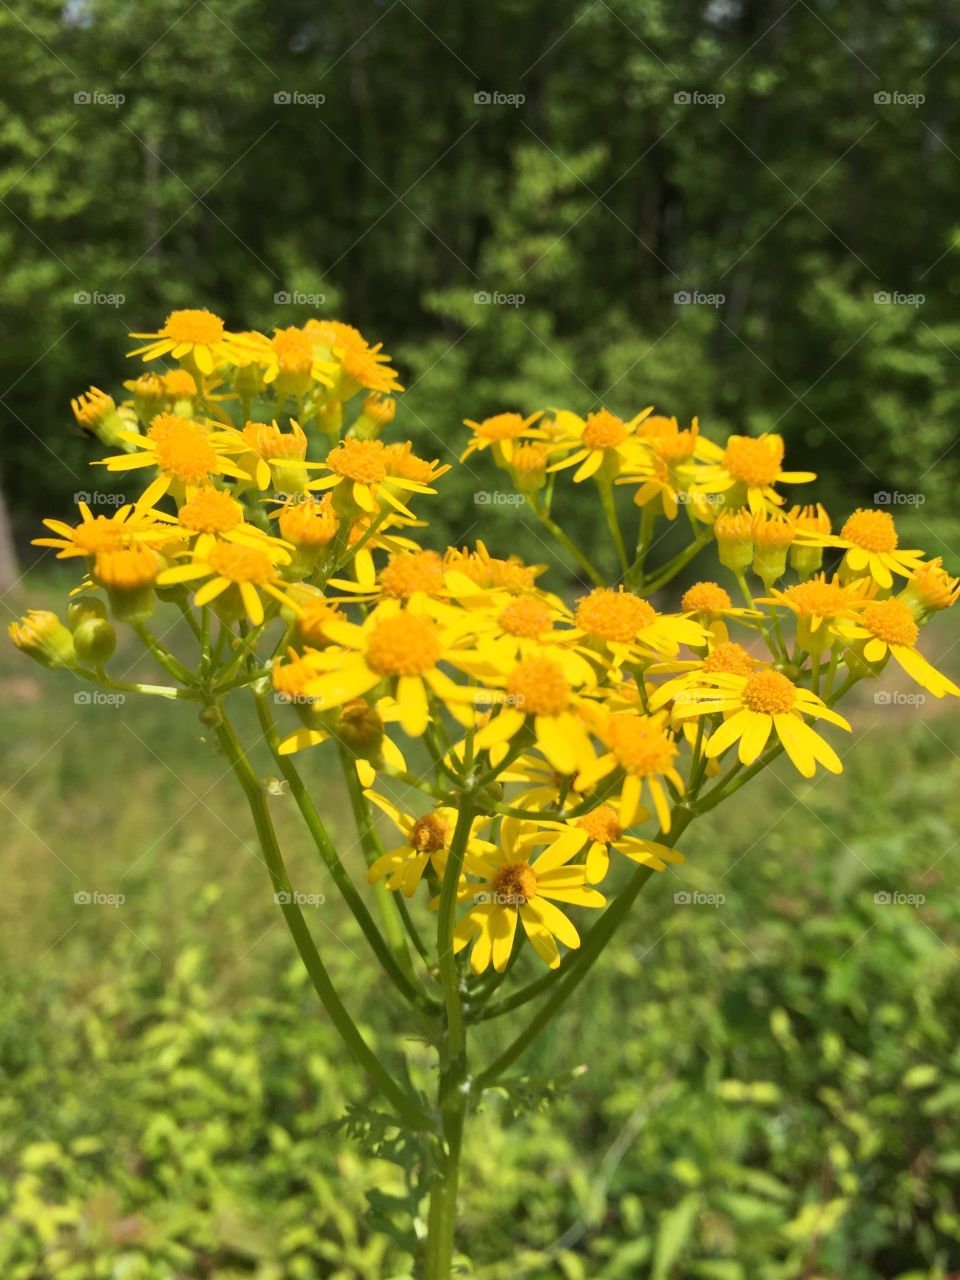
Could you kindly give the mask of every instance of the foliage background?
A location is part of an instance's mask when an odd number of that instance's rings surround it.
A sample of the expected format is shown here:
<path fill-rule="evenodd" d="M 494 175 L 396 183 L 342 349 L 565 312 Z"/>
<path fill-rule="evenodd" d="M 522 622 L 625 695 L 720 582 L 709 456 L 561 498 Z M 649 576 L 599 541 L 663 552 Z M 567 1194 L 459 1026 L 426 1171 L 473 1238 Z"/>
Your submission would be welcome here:
<path fill-rule="evenodd" d="M 793 461 L 818 471 L 835 512 L 884 493 L 913 496 L 898 509 L 912 538 L 956 568 L 957 223 L 960 15 L 934 0 L 865 3 L 650 0 L 305 3 L 301 0 L 16 0 L 0 7 L 0 472 L 26 566 L 39 514 L 67 510 L 88 481 L 89 445 L 72 430 L 67 401 L 91 381 L 115 393 L 128 330 L 153 330 L 172 306 L 209 305 L 238 327 L 296 323 L 315 311 L 354 322 L 396 356 L 408 387 L 397 426 L 432 457 L 459 452 L 461 418 L 554 404 L 632 412 L 649 402 L 712 430 L 781 430 Z M 532 1105 L 514 1124 L 493 1104 L 471 1138 L 463 1244 L 486 1280 L 697 1276 L 709 1280 L 946 1280 L 960 1255 L 956 843 L 959 723 L 947 713 L 866 702 L 844 780 L 807 785 L 780 772 L 715 831 L 694 835 L 683 880 L 651 885 L 627 940 L 529 1064 L 543 1074 L 591 1063 L 548 1114 Z M 364 1093 L 308 998 L 218 762 L 180 709 L 77 707 L 68 677 L 38 677 L 13 659 L 1 668 L 5 894 L 0 901 L 0 1271 L 14 1280 L 400 1277 L 411 1264 L 366 1210 L 368 1192 L 400 1192 L 396 1172 L 322 1127 Z M 475 501 L 498 481 L 479 465 L 434 509 L 437 542 L 477 536 L 540 560 L 544 550 L 515 508 Z M 394 1036 L 346 921 L 327 913 L 316 924 L 373 1036 Z M 80 888 L 126 893 L 123 909 L 76 908 Z M 726 895 L 719 909 L 673 904 L 678 887 Z M 13 612 L 47 586 L 35 573 L 3 598 Z M 675 304 L 679 290 L 725 295 L 721 306 Z M 925 896 L 920 908 L 874 901 L 896 891 Z M 677 93 L 724 95 L 719 106 L 675 101 Z M 475 102 L 476 93 L 525 96 L 522 105 Z M 519 307 L 474 300 L 492 292 L 524 296 Z M 924 95 L 923 105 L 875 101 L 875 94 Z M 274 100 L 295 93 L 325 96 L 318 107 Z M 82 94 L 125 95 L 121 106 L 75 100 Z M 295 292 L 324 296 L 322 305 L 276 302 Z M 581 537 L 592 540 L 591 516 L 571 507 Z M 875 302 L 893 292 L 924 297 L 917 305 Z M 288 823 L 305 884 L 314 873 Z M 948 626 L 932 646 L 951 665 Z M 121 304 L 75 301 L 81 295 L 123 295 Z"/>

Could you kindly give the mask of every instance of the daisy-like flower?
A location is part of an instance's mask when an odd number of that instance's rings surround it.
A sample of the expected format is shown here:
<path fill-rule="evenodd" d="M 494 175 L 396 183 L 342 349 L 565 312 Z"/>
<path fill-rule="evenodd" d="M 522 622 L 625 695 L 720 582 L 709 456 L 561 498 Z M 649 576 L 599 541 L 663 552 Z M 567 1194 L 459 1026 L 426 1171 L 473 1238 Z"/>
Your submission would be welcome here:
<path fill-rule="evenodd" d="M 454 929 L 454 949 L 458 952 L 473 943 L 470 959 L 471 970 L 478 975 L 492 965 L 497 972 L 503 972 L 512 953 L 518 920 L 538 955 L 552 969 L 561 964 L 557 941 L 574 950 L 580 946 L 579 932 L 557 904 L 595 908 L 605 906 L 605 898 L 587 884 L 586 867 L 568 865 L 578 851 L 579 842 L 559 836 L 532 862 L 531 853 L 543 839 L 536 824 L 505 817 L 501 822 L 499 846 L 483 857 L 473 854 L 465 859 L 465 870 L 483 879 L 460 893 L 460 897 L 475 900 Z"/>
<path fill-rule="evenodd" d="M 321 357 L 310 335 L 303 329 L 290 326 L 275 329 L 271 338 L 256 333 L 249 341 L 250 350 L 256 357 L 262 369 L 262 380 L 265 386 L 274 385 L 279 396 L 303 397 L 316 386 L 332 388 L 337 370 L 336 362 Z"/>
<path fill-rule="evenodd" d="M 608 873 L 611 849 L 636 862 L 661 872 L 667 863 L 681 864 L 685 861 L 684 856 L 676 850 L 655 841 L 629 835 L 624 830 L 617 811 L 608 804 L 601 804 L 575 820 L 567 827 L 557 824 L 560 829 L 576 831 L 576 838 L 586 850 L 585 866 L 590 884 L 599 884 Z M 649 815 L 641 809 L 635 817 L 635 822 L 643 820 Z"/>
<path fill-rule="evenodd" d="M 266 544 L 281 545 L 278 540 L 246 521 L 242 505 L 226 491 L 210 487 L 194 490 L 191 495 L 179 508 L 173 532 L 180 532 L 194 540 L 192 546 L 194 556 L 203 559 L 219 541 L 262 547 Z M 165 518 L 162 513 L 157 512 L 158 517 Z"/>
<path fill-rule="evenodd" d="M 629 442 L 639 426 L 652 412 L 653 406 L 649 406 L 627 422 L 604 408 L 592 413 L 584 419 L 569 411 L 559 411 L 555 418 L 559 442 L 570 445 L 575 450 L 569 456 L 548 468 L 552 473 L 576 465 L 573 482 L 580 483 L 604 468 L 604 474 L 609 478 L 618 474 L 627 458 Z"/>
<path fill-rule="evenodd" d="M 499 465 L 508 467 L 520 440 L 543 440 L 543 431 L 534 425 L 543 415 L 543 411 L 538 411 L 525 417 L 515 412 L 506 412 L 491 416 L 481 421 L 464 420 L 464 424 L 472 430 L 473 434 L 459 461 L 464 462 L 474 453 L 491 448 L 495 459 Z"/>
<path fill-rule="evenodd" d="M 683 616 L 660 614 L 647 600 L 624 589 L 599 587 L 578 602 L 573 618 L 575 627 L 591 651 L 609 654 L 617 665 L 640 660 L 651 653 L 661 656 L 676 656 L 681 645 L 703 647 L 709 634 L 699 622 Z"/>
<path fill-rule="evenodd" d="M 579 792 L 590 790 L 616 769 L 622 771 L 623 779 L 617 811 L 621 826 L 625 829 L 634 824 L 641 809 L 644 790 L 648 792 L 662 830 L 668 832 L 671 825 L 670 803 L 664 783 L 664 778 L 682 795 L 685 783 L 673 765 L 679 750 L 668 730 L 666 712 L 648 716 L 631 712 L 616 714 L 605 712 L 596 717 L 593 729 L 608 750 L 579 772 L 574 787 Z"/>
<path fill-rule="evenodd" d="M 553 647 L 531 655 L 494 674 L 483 674 L 483 684 L 489 688 L 501 688 L 505 697 L 497 713 L 476 735 L 476 748 L 481 751 L 511 740 L 526 726 L 531 728 L 537 746 L 551 765 L 561 773 L 575 773 L 594 761 L 594 753 L 582 714 L 583 698 L 575 691 L 585 686 L 589 689 L 595 685 L 594 669 L 574 651 Z M 477 661 L 482 665 L 490 660 L 490 650 L 477 649 Z"/>
<path fill-rule="evenodd" d="M 385 502 L 404 515 L 412 518 L 412 514 L 398 497 L 397 492 L 431 494 L 437 493 L 429 484 L 392 473 L 391 467 L 392 456 L 381 441 L 347 438 L 330 450 L 321 467 L 329 473 L 309 482 L 308 490 L 334 490 L 334 504 L 338 504 L 341 494 L 352 499 L 356 509 L 373 515 L 380 510 L 380 501 Z"/>
<path fill-rule="evenodd" d="M 648 669 L 647 675 L 651 677 L 667 673 L 672 677 L 659 686 L 650 685 L 648 704 L 650 710 L 655 711 L 682 702 L 686 691 L 702 683 L 702 678 L 724 673 L 747 677 L 756 670 L 759 664 L 739 642 L 723 641 L 712 646 L 705 658 L 693 660 L 658 663 Z"/>
<path fill-rule="evenodd" d="M 828 580 L 823 573 L 807 580 L 784 589 L 772 588 L 770 597 L 759 602 L 778 604 L 790 610 L 795 615 L 797 642 L 800 648 L 808 653 L 818 653 L 834 644 L 832 626 L 839 621 L 854 619 L 866 601 L 864 589 L 867 580 L 856 580 L 844 585 L 837 574 Z"/>
<path fill-rule="evenodd" d="M 759 757 L 774 731 L 793 764 L 804 777 L 814 777 L 818 761 L 832 773 L 842 773 L 842 763 L 833 748 L 806 722 L 805 717 L 822 719 L 848 731 L 851 725 L 811 691 L 797 685 L 781 672 L 768 668 L 744 676 L 718 674 L 704 678 L 704 685 L 687 689 L 682 703 L 675 705 L 674 717 L 685 718 L 721 712 L 729 717 L 710 735 L 705 751 L 707 758 L 715 758 L 738 742 L 738 758 L 743 765 L 750 765 Z"/>
<path fill-rule="evenodd" d="M 635 484 L 639 486 L 633 500 L 640 507 L 659 501 L 659 509 L 671 520 L 675 519 L 681 502 L 690 502 L 695 514 L 704 507 L 689 493 L 690 479 L 685 468 L 701 450 L 698 419 L 694 418 L 689 430 L 680 430 L 675 419 L 658 418 L 647 418 L 639 427 L 636 439 L 631 441 L 621 475 L 617 479 L 617 484 Z M 657 430 L 648 432 L 651 423 L 657 425 Z"/>
<path fill-rule="evenodd" d="M 112 456 L 99 461 L 96 465 L 104 465 L 111 472 L 156 468 L 159 473 L 146 489 L 140 500 L 141 505 L 148 506 L 153 504 L 169 491 L 179 500 L 187 491 L 212 483 L 213 477 L 229 476 L 246 482 L 251 478 L 228 455 L 242 451 L 243 441 L 237 432 L 230 430 L 210 430 L 195 421 L 170 414 L 160 414 L 152 422 L 145 437 L 132 436 L 128 439 L 136 448 L 136 452 Z"/>
<path fill-rule="evenodd" d="M 536 578 L 546 570 L 546 565 L 527 565 L 518 557 L 503 559 L 492 556 L 483 542 L 477 539 L 475 550 L 448 548 L 444 558 L 446 589 L 450 595 L 464 603 L 485 603 L 484 595 L 491 592 L 504 592 L 518 594 L 531 590 L 535 585 Z"/>
<path fill-rule="evenodd" d="M 308 440 L 299 423 L 291 418 L 289 432 L 282 431 L 275 421 L 268 423 L 250 421 L 246 423 L 241 433 L 243 441 L 249 451 L 240 458 L 240 463 L 253 477 L 260 490 L 267 490 L 273 483 L 278 489 L 298 493 L 303 489 L 307 476 L 307 469 L 321 464 L 305 462 Z"/>
<path fill-rule="evenodd" d="M 81 519 L 77 525 L 71 525 L 53 518 L 44 519 L 43 524 L 57 536 L 34 539 L 33 545 L 58 549 L 57 560 L 83 556 L 90 561 L 101 552 L 118 550 L 138 542 L 162 543 L 174 537 L 169 525 L 158 520 L 155 513 L 147 511 L 142 500 L 137 504 L 120 506 L 112 516 L 93 515 L 88 504 L 82 501 L 77 504 Z"/>
<path fill-rule="evenodd" d="M 311 651 L 305 656 L 315 673 L 303 691 L 322 708 L 329 709 L 366 694 L 383 681 L 388 681 L 399 706 L 401 727 L 412 736 L 422 736 L 430 720 L 429 696 L 433 695 L 446 705 L 456 719 L 469 720 L 474 693 L 469 687 L 456 684 L 441 668 L 442 663 L 462 668 L 471 653 L 470 643 L 461 634 L 430 617 L 424 600 L 415 596 L 404 609 L 397 601 L 385 600 L 359 625 L 334 619 L 322 628 L 332 646 L 320 652 Z"/>
<path fill-rule="evenodd" d="M 400 830 L 404 838 L 402 844 L 385 852 L 372 863 L 367 873 L 368 883 L 375 884 L 387 877 L 387 888 L 393 891 L 399 890 L 408 898 L 414 894 L 429 866 L 437 876 L 443 876 L 457 819 L 457 810 L 442 805 L 419 817 L 405 812 L 374 791 L 368 789 L 365 793 L 368 799 L 384 812 Z M 464 855 L 472 859 L 487 856 L 495 852 L 495 846 L 479 838 L 479 832 L 490 819 L 482 814 L 473 820 Z"/>
<path fill-rule="evenodd" d="M 130 352 L 129 356 L 142 355 L 147 362 L 169 355 L 177 361 L 191 360 L 202 374 L 210 374 L 216 366 L 230 362 L 238 350 L 237 336 L 227 332 L 222 319 L 206 309 L 173 310 L 168 316 L 163 327 L 157 333 L 132 333 L 131 337 L 148 340 L 146 344 Z"/>
<path fill-rule="evenodd" d="M 918 569 L 923 559 L 923 551 L 901 549 L 894 519 L 888 511 L 859 508 L 849 517 L 842 527 L 839 535 L 809 532 L 798 532 L 798 542 L 816 546 L 844 548 L 845 552 L 841 565 L 841 575 L 847 577 L 860 577 L 866 574 L 882 588 L 891 588 L 894 574 L 907 578 Z"/>
<path fill-rule="evenodd" d="M 388 394 L 403 391 L 397 372 L 390 365 L 391 357 L 382 351 L 382 343 L 371 345 L 356 328 L 342 322 L 313 320 L 307 322 L 303 330 L 322 353 L 331 355 L 340 364 L 340 375 L 336 385 L 338 399 L 347 400 L 362 389 Z"/>
<path fill-rule="evenodd" d="M 918 567 L 911 576 L 901 597 L 911 608 L 920 621 L 932 613 L 952 607 L 960 597 L 960 579 L 952 576 L 944 570 L 941 557 L 936 557 Z"/>
<path fill-rule="evenodd" d="M 265 594 L 296 612 L 297 606 L 285 586 L 280 567 L 289 563 L 291 557 L 283 547 L 264 538 L 257 544 L 217 539 L 192 549 L 186 562 L 165 570 L 158 578 L 158 585 L 167 586 L 207 579 L 194 595 L 194 604 L 199 608 L 217 599 L 231 616 L 246 616 L 254 626 L 263 623 L 265 615 L 261 595 Z"/>
<path fill-rule="evenodd" d="M 883 664 L 890 654 L 904 671 L 922 687 L 939 699 L 948 694 L 960 697 L 960 688 L 928 662 L 916 648 L 919 632 L 919 626 L 907 603 L 898 597 L 866 602 L 858 618 L 852 622 L 841 622 L 835 630 L 847 640 L 862 641 L 862 657 L 871 665 Z"/>
<path fill-rule="evenodd" d="M 727 505 L 734 507 L 746 505 L 756 514 L 776 512 L 786 500 L 775 489 L 774 485 L 805 483 L 816 479 L 815 473 L 800 471 L 783 471 L 782 466 L 785 449 L 783 438 L 777 434 L 765 433 L 757 437 L 730 435 L 725 450 L 710 441 L 704 441 L 703 448 L 707 464 L 697 468 L 692 477 L 695 492 L 708 495 L 723 494 Z"/>
<path fill-rule="evenodd" d="M 728 592 L 718 584 L 710 581 L 700 581 L 688 588 L 681 598 L 681 611 L 694 616 L 701 625 L 710 631 L 715 643 L 727 641 L 729 637 L 725 619 L 732 618 L 747 623 L 751 619 L 761 616 L 758 610 L 734 605 Z"/>

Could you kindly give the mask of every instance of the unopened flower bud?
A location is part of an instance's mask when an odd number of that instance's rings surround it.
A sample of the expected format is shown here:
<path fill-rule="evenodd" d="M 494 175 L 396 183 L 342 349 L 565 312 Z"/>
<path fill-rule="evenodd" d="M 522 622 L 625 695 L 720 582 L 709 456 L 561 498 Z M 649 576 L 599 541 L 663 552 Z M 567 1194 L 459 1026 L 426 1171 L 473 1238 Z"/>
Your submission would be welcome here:
<path fill-rule="evenodd" d="M 77 661 L 73 635 L 53 612 L 45 610 L 30 610 L 22 620 L 12 623 L 7 630 L 14 646 L 48 668 L 73 667 Z"/>
<path fill-rule="evenodd" d="M 67 623 L 71 630 L 75 631 L 80 624 L 90 619 L 106 618 L 107 612 L 104 602 L 96 596 L 83 596 L 70 602 L 67 606 L 66 615 Z"/>
<path fill-rule="evenodd" d="M 754 549 L 753 570 L 762 581 L 767 589 L 786 572 L 787 553 L 795 538 L 795 531 L 788 519 L 758 515 L 753 520 Z"/>
<path fill-rule="evenodd" d="M 734 511 L 723 511 L 717 518 L 714 525 L 714 531 L 718 547 L 718 555 L 722 564 L 733 572 L 739 574 L 749 566 L 753 557 L 753 519 L 748 509 Z"/>
<path fill-rule="evenodd" d="M 97 666 L 103 666 L 112 656 L 116 649 L 117 639 L 115 628 L 105 618 L 89 617 L 81 622 L 74 628 L 73 637 L 77 654 L 85 662 L 90 662 Z"/>

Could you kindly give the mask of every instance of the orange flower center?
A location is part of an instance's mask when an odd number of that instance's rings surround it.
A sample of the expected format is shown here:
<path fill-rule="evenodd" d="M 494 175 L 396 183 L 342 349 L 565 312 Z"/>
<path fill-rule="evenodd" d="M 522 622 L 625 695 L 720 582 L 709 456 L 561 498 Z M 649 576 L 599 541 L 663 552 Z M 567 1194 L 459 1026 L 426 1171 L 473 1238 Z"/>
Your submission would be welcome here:
<path fill-rule="evenodd" d="M 275 332 L 271 340 L 271 345 L 281 373 L 293 375 L 306 375 L 310 373 L 313 363 L 313 350 L 310 338 L 301 330 L 292 326 L 285 329 L 280 329 Z"/>
<path fill-rule="evenodd" d="M 233 583 L 267 583 L 272 581 L 275 576 L 274 566 L 268 554 L 259 548 L 222 542 L 213 546 L 207 559 L 216 574 L 229 580 Z"/>
<path fill-rule="evenodd" d="M 167 318 L 163 331 L 164 335 L 179 344 L 184 343 L 204 345 L 214 345 L 224 336 L 224 323 L 219 317 L 205 309 L 174 310 Z"/>
<path fill-rule="evenodd" d="M 781 550 L 791 545 L 795 538 L 795 529 L 790 521 L 774 517 L 756 516 L 753 523 L 753 534 L 755 543 L 758 550 Z"/>
<path fill-rule="evenodd" d="M 750 676 L 743 691 L 742 699 L 744 704 L 749 710 L 763 714 L 774 715 L 786 713 L 794 708 L 796 701 L 796 686 L 782 673 L 771 670 L 764 670 Z"/>
<path fill-rule="evenodd" d="M 282 536 L 289 541 L 302 546 L 323 546 L 330 542 L 337 530 L 339 521 L 328 498 L 319 501 L 308 499 L 290 503 L 282 509 L 279 519 L 279 526 Z"/>
<path fill-rule="evenodd" d="M 552 616 L 548 607 L 535 597 L 523 596 L 512 601 L 499 615 L 498 622 L 502 630 L 509 634 L 526 638 L 533 639 L 551 630 L 552 626 Z"/>
<path fill-rule="evenodd" d="M 119 550 L 128 539 L 123 530 L 123 526 L 104 516 L 96 516 L 91 520 L 83 522 L 75 527 L 73 538 L 74 545 L 90 555 L 105 551 Z"/>
<path fill-rule="evenodd" d="M 875 636 L 888 644 L 897 645 L 912 646 L 916 643 L 919 633 L 919 628 L 908 607 L 900 600 L 892 598 L 884 600 L 872 602 L 864 610 L 863 620 L 866 627 Z"/>
<path fill-rule="evenodd" d="M 400 599 L 407 599 L 418 591 L 435 597 L 443 588 L 443 562 L 435 551 L 427 550 L 419 552 L 404 552 L 393 555 L 380 574 L 380 582 L 385 593 Z"/>
<path fill-rule="evenodd" d="M 604 805 L 584 815 L 576 821 L 576 825 L 586 831 L 591 841 L 608 844 L 620 839 L 622 832 L 616 813 L 611 807 Z"/>
<path fill-rule="evenodd" d="M 847 520 L 841 529 L 841 536 L 860 548 L 875 553 L 891 553 L 898 547 L 898 537 L 892 515 L 888 512 L 868 509 L 857 509 Z"/>
<path fill-rule="evenodd" d="M 729 437 L 722 464 L 734 479 L 751 487 L 774 485 L 779 476 L 784 455 L 784 446 L 782 438 L 776 435 L 754 437 L 733 435 Z"/>
<path fill-rule="evenodd" d="M 163 389 L 167 395 L 174 399 L 193 398 L 197 393 L 197 388 L 195 380 L 187 370 L 174 370 L 163 376 Z"/>
<path fill-rule="evenodd" d="M 654 414 L 647 417 L 638 427 L 638 434 L 643 438 L 660 440 L 668 438 L 679 434 L 677 418 Z"/>
<path fill-rule="evenodd" d="M 363 441 L 347 439 L 330 451 L 326 460 L 326 464 L 332 472 L 352 481 L 372 485 L 382 482 L 387 473 L 387 462 L 384 445 L 378 441 Z"/>
<path fill-rule="evenodd" d="M 227 532 L 239 526 L 243 521 L 242 506 L 225 492 L 210 488 L 199 492 L 181 506 L 178 516 L 179 522 L 183 528 L 195 533 L 218 534 Z"/>
<path fill-rule="evenodd" d="M 689 588 L 683 595 L 681 601 L 681 609 L 688 612 L 721 613 L 732 607 L 732 601 L 727 591 L 717 584 L 712 582 L 698 582 Z"/>
<path fill-rule="evenodd" d="M 275 458 L 301 460 L 306 456 L 307 440 L 303 431 L 298 429 L 285 433 L 280 430 L 276 423 L 267 423 L 248 421 L 242 431 L 243 438 L 253 452 L 266 460 Z"/>
<path fill-rule="evenodd" d="M 569 685 L 561 668 L 554 660 L 544 657 L 526 659 L 516 666 L 508 678 L 507 689 L 508 694 L 518 708 L 527 714 L 549 716 L 559 715 L 569 707 L 570 694 Z"/>
<path fill-rule="evenodd" d="M 442 656 L 442 645 L 434 627 L 428 620 L 406 612 L 380 619 L 371 630 L 366 643 L 366 660 L 371 669 L 383 676 L 419 676 L 435 667 Z"/>
<path fill-rule="evenodd" d="M 588 416 L 582 437 L 583 445 L 592 450 L 615 448 L 623 443 L 627 438 L 629 431 L 622 419 L 606 410 L 600 410 Z"/>
<path fill-rule="evenodd" d="M 734 642 L 724 642 L 714 647 L 707 657 L 704 663 L 704 671 L 710 673 L 720 673 L 740 675 L 750 675 L 754 668 L 754 663 L 748 652 L 739 644 Z"/>
<path fill-rule="evenodd" d="M 837 581 L 828 581 L 821 577 L 791 586 L 784 593 L 784 597 L 795 614 L 807 617 L 830 617 L 836 615 L 847 607 L 851 599 L 851 592 Z"/>
<path fill-rule="evenodd" d="M 449 834 L 449 825 L 441 816 L 435 813 L 431 813 L 419 818 L 414 824 L 410 834 L 410 843 L 413 849 L 419 852 L 432 854 L 441 850 L 446 846 Z"/>
<path fill-rule="evenodd" d="M 118 590 L 133 590 L 146 586 L 154 581 L 161 565 L 156 554 L 147 548 L 132 547 L 126 549 L 101 551 L 96 557 L 94 573 L 97 580 L 106 587 Z"/>
<path fill-rule="evenodd" d="M 200 484 L 219 468 L 217 455 L 207 436 L 205 429 L 198 424 L 183 419 L 173 421 L 155 422 L 148 433 L 153 445 L 158 468 L 183 484 Z"/>
<path fill-rule="evenodd" d="M 418 457 L 412 451 L 412 445 L 408 442 L 390 444 L 384 448 L 384 455 L 390 475 L 422 483 L 430 483 L 435 477 L 434 464 Z"/>
<path fill-rule="evenodd" d="M 629 592 L 607 588 L 597 588 L 579 602 L 576 611 L 576 624 L 589 634 L 610 641 L 629 644 L 635 640 L 638 632 L 651 624 L 657 616 L 654 608 L 645 600 Z"/>
<path fill-rule="evenodd" d="M 512 456 L 511 465 L 516 472 L 522 475 L 527 475 L 545 470 L 549 460 L 549 453 L 545 445 L 535 442 L 531 442 L 519 445 Z"/>
<path fill-rule="evenodd" d="M 528 429 L 528 423 L 520 414 L 513 412 L 506 412 L 487 418 L 475 427 L 475 434 L 483 438 L 494 441 L 516 438 Z"/>
<path fill-rule="evenodd" d="M 537 894 L 537 877 L 532 868 L 526 864 L 508 864 L 500 868 L 493 879 L 493 892 L 496 904 L 519 907 L 530 901 Z"/>
<path fill-rule="evenodd" d="M 659 721 L 653 718 L 630 714 L 612 717 L 606 730 L 606 742 L 625 772 L 635 776 L 645 776 L 664 772 L 671 767 L 678 748 L 663 730 Z"/>

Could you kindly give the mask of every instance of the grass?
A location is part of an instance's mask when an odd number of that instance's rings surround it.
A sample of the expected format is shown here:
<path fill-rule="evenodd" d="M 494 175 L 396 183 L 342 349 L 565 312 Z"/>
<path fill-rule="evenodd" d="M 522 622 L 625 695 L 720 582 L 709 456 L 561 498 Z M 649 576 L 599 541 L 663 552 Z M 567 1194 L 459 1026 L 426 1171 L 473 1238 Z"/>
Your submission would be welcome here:
<path fill-rule="evenodd" d="M 702 1276 L 709 1280 L 944 1278 L 960 1244 L 955 1119 L 960 1093 L 956 985 L 960 947 L 956 834 L 960 812 L 960 717 L 941 705 L 877 704 L 871 692 L 857 702 L 845 776 L 803 782 L 783 763 L 688 835 L 686 863 L 650 883 L 619 945 L 597 965 L 585 997 L 566 1011 L 519 1069 L 529 1076 L 508 1096 L 492 1095 L 472 1124 L 461 1242 L 484 1280 Z M 191 706 L 130 699 L 121 705 L 76 703 L 72 676 L 41 671 L 5 648 L 1 656 L 4 893 L 0 899 L 0 1119 L 0 1272 L 14 1280 L 115 1280 L 370 1278 L 409 1275 L 411 1259 L 376 1216 L 386 1197 L 406 1194 L 401 1171 L 326 1127 L 366 1091 L 314 1004 L 277 911 L 239 791 Z M 429 1058 L 391 1014 L 376 972 L 302 835 L 288 797 L 277 796 L 272 807 L 301 891 L 327 895 L 309 915 L 326 959 L 366 1032 L 386 1049 L 403 1043 L 425 1065 Z M 358 877 L 362 863 L 347 808 L 316 751 L 304 763 L 325 817 Z M 479 1064 L 517 1029 L 507 1018 L 478 1035 Z M 119 906 L 77 904 L 80 891 L 124 896 Z M 909 689 L 885 675 L 883 689 Z"/>

